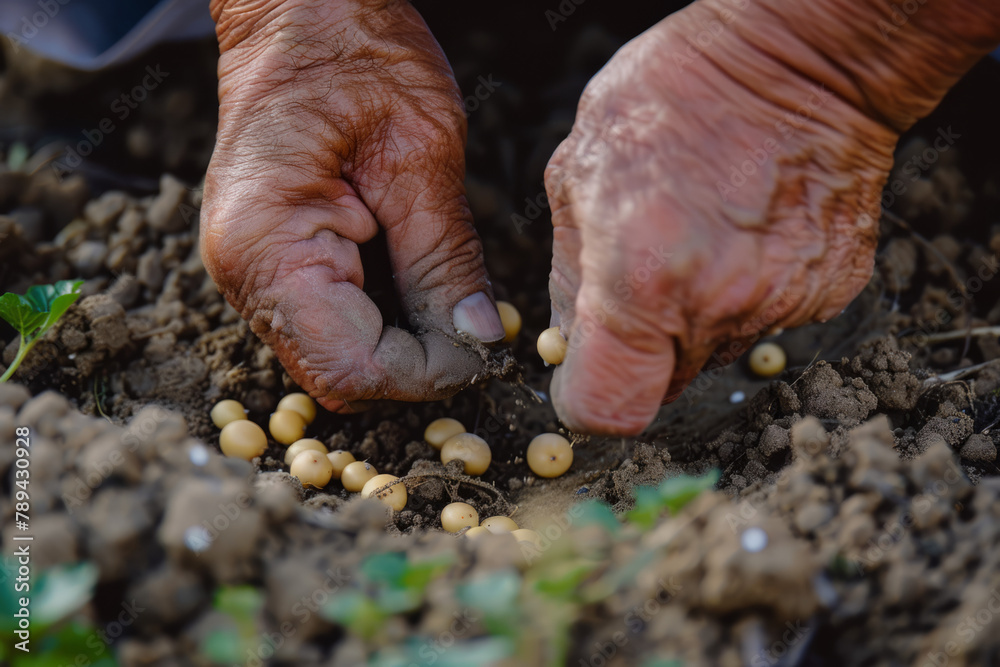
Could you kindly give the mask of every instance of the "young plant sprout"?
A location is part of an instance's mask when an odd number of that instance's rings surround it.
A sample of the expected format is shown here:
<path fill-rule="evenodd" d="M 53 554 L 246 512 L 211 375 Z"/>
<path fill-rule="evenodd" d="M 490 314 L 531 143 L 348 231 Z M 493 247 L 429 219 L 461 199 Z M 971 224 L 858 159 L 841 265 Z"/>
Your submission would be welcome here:
<path fill-rule="evenodd" d="M 302 438 L 306 429 L 306 422 L 302 415 L 297 412 L 290 410 L 278 410 L 270 416 L 269 423 L 269 429 L 272 436 L 277 442 L 285 445 L 289 445 Z"/>
<path fill-rule="evenodd" d="M 64 280 L 51 285 L 31 286 L 24 295 L 6 293 L 0 296 L 0 316 L 14 327 L 20 335 L 19 348 L 13 361 L 0 378 L 0 382 L 5 382 L 11 377 L 34 346 L 56 323 L 71 305 L 79 299 L 82 280 L 76 281 Z"/>
<path fill-rule="evenodd" d="M 245 419 L 229 422 L 222 430 L 220 436 L 220 446 L 223 453 L 227 456 L 244 459 L 249 461 L 265 452 L 267 447 L 267 438 L 262 428 L 255 423 Z"/>
<path fill-rule="evenodd" d="M 450 438 L 456 435 L 466 432 L 464 425 L 460 422 L 451 418 L 440 418 L 431 422 L 426 428 L 424 434 L 424 438 L 427 443 L 436 450 L 440 450 L 445 442 Z"/>
<path fill-rule="evenodd" d="M 307 450 L 299 453 L 292 462 L 289 472 L 293 476 L 297 477 L 304 487 L 313 487 L 319 489 L 325 487 L 330 481 L 332 477 L 332 465 L 323 452 Z"/>
<path fill-rule="evenodd" d="M 315 419 L 317 412 L 316 404 L 311 397 L 303 393 L 293 393 L 287 395 L 280 400 L 275 411 L 290 410 L 299 413 L 305 421 L 306 425 L 311 424 Z"/>
<path fill-rule="evenodd" d="M 341 481 L 345 489 L 351 492 L 359 492 L 363 490 L 364 486 L 369 480 L 378 475 L 377 470 L 367 462 L 356 461 L 347 465 L 343 470 L 341 476 Z"/>
<path fill-rule="evenodd" d="M 335 450 L 326 455 L 333 465 L 333 477 L 340 480 L 343 472 L 347 465 L 356 461 L 353 454 L 344 450 Z"/>
<path fill-rule="evenodd" d="M 455 502 L 449 504 L 443 508 L 441 515 L 442 527 L 449 532 L 458 532 L 467 527 L 474 527 L 479 526 L 479 518 L 478 513 L 470 504 L 459 502 Z"/>
<path fill-rule="evenodd" d="M 517 525 L 511 518 L 504 516 L 494 516 L 486 519 L 481 522 L 480 526 L 492 533 L 509 533 L 518 529 Z"/>
<path fill-rule="evenodd" d="M 511 535 L 519 542 L 526 542 L 531 544 L 537 548 L 542 548 L 542 543 L 541 536 L 536 531 L 529 529 L 518 529 L 511 532 Z"/>
<path fill-rule="evenodd" d="M 549 478 L 559 477 L 569 469 L 573 460 L 573 449 L 568 440 L 559 434 L 551 433 L 545 433 L 535 437 L 528 446 L 526 455 L 527 463 L 534 474 L 540 477 Z"/>
<path fill-rule="evenodd" d="M 404 483 L 399 483 L 391 486 L 375 495 L 380 500 L 395 511 L 400 511 L 405 507 L 407 500 L 407 491 Z M 361 491 L 362 497 L 371 497 L 379 489 L 393 482 L 395 482 L 400 479 L 394 475 L 384 474 L 380 474 L 368 480 L 364 485 Z"/>
<path fill-rule="evenodd" d="M 290 466 L 296 457 L 301 453 L 305 451 L 312 451 L 321 453 L 327 455 L 327 448 L 321 441 L 309 438 L 304 438 L 296 441 L 285 451 L 284 461 L 286 465 Z"/>
<path fill-rule="evenodd" d="M 786 355 L 783 349 L 777 344 L 768 342 L 757 345 L 751 352 L 748 359 L 750 368 L 752 372 L 761 377 L 766 378 L 774 376 L 780 373 L 784 370 L 786 363 Z"/>
<path fill-rule="evenodd" d="M 567 342 L 560 331 L 559 327 L 552 327 L 543 331 L 539 336 L 537 342 L 537 350 L 542 359 L 548 364 L 553 365 L 558 365 L 562 363 L 565 358 L 567 347 Z"/>
<path fill-rule="evenodd" d="M 497 307 L 505 334 L 501 342 L 509 343 L 515 340 L 521 329 L 522 323 L 522 319 L 520 313 L 511 303 L 503 301 L 497 301 Z"/>
<path fill-rule="evenodd" d="M 230 399 L 226 399 L 217 403 L 210 412 L 210 416 L 215 426 L 221 429 L 231 422 L 246 419 L 247 411 L 240 402 Z"/>
<path fill-rule="evenodd" d="M 492 460 L 491 449 L 484 439 L 470 433 L 463 433 L 449 438 L 441 448 L 441 461 L 445 464 L 452 460 L 458 459 L 464 462 L 464 472 L 468 475 L 479 476 L 486 472 Z"/>

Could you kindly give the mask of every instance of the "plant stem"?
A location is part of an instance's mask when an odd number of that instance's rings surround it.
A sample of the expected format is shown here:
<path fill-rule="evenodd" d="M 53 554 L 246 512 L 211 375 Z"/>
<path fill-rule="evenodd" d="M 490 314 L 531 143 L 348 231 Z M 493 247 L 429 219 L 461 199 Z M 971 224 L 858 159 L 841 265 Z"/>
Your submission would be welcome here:
<path fill-rule="evenodd" d="M 37 341 L 37 338 L 26 344 L 23 336 L 22 335 L 17 355 L 10 366 L 2 376 L 0 376 L 0 383 L 6 382 L 14 373 L 20 364 L 33 347 Z"/>

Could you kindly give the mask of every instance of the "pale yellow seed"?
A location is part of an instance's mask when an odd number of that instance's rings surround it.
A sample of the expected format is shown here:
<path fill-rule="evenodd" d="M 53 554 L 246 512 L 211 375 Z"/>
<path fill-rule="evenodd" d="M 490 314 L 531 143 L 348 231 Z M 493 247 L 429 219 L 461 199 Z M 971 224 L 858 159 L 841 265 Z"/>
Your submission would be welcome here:
<path fill-rule="evenodd" d="M 462 433 L 449 438 L 443 445 L 441 449 L 441 461 L 445 464 L 452 460 L 458 459 L 464 462 L 464 472 L 469 475 L 478 476 L 486 472 L 492 460 L 491 449 L 484 439 L 470 433 Z"/>
<path fill-rule="evenodd" d="M 242 420 L 247 420 L 246 411 L 241 403 L 232 399 L 226 399 L 217 403 L 210 411 L 210 416 L 215 426 L 221 429 L 233 421 Z"/>
<path fill-rule="evenodd" d="M 539 336 L 537 342 L 537 350 L 542 359 L 547 363 L 553 365 L 561 364 L 565 358 L 567 347 L 567 342 L 560 331 L 559 327 L 553 327 L 543 331 Z"/>
<path fill-rule="evenodd" d="M 751 370 L 757 375 L 765 378 L 774 376 L 780 373 L 784 370 L 786 363 L 786 355 L 783 349 L 778 345 L 770 342 L 758 345 L 752 350 L 749 356 L 749 365 Z"/>
<path fill-rule="evenodd" d="M 542 542 L 540 534 L 533 530 L 529 529 L 523 529 L 512 530 L 511 535 L 519 542 L 527 542 L 532 544 L 538 548 L 542 548 Z"/>
<path fill-rule="evenodd" d="M 361 492 L 366 482 L 378 475 L 377 470 L 369 463 L 360 461 L 356 461 L 347 465 L 343 470 L 341 476 L 341 481 L 345 489 L 352 492 Z"/>
<path fill-rule="evenodd" d="M 327 447 L 320 441 L 315 439 L 306 438 L 295 441 L 285 452 L 284 461 L 286 465 L 290 465 L 297 455 L 305 451 L 313 451 L 321 453 L 325 455 L 327 452 Z"/>
<path fill-rule="evenodd" d="M 473 526 L 466 531 L 463 535 L 471 539 L 477 539 L 485 535 L 491 534 L 492 532 L 481 526 Z"/>
<path fill-rule="evenodd" d="M 327 458 L 325 453 L 312 450 L 306 450 L 299 453 L 292 462 L 289 471 L 291 475 L 298 478 L 304 487 L 324 488 L 332 479 L 332 464 Z"/>
<path fill-rule="evenodd" d="M 445 442 L 450 438 L 454 436 L 465 432 L 466 430 L 462 423 L 452 418 L 440 418 L 431 422 L 426 428 L 424 434 L 425 441 L 435 449 L 440 450 Z"/>
<path fill-rule="evenodd" d="M 478 513 L 470 504 L 459 502 L 454 502 L 444 507 L 441 513 L 441 519 L 444 530 L 451 532 L 458 532 L 466 527 L 474 527 L 479 525 L 479 518 Z"/>
<path fill-rule="evenodd" d="M 493 516 L 482 521 L 480 525 L 493 533 L 509 533 L 518 529 L 517 525 L 511 518 L 504 516 Z"/>
<path fill-rule="evenodd" d="M 551 433 L 546 433 L 537 436 L 532 440 L 527 449 L 526 456 L 527 463 L 534 474 L 540 477 L 551 478 L 562 476 L 570 467 L 573 460 L 573 450 L 568 440 L 559 434 Z"/>
<path fill-rule="evenodd" d="M 380 500 L 395 511 L 399 511 L 403 509 L 407 501 L 407 491 L 404 483 L 399 483 L 391 486 L 374 496 Z M 394 475 L 384 474 L 379 474 L 367 481 L 363 487 L 361 493 L 362 497 L 372 497 L 373 493 L 391 483 L 400 479 Z"/>
<path fill-rule="evenodd" d="M 303 393 L 293 393 L 287 395 L 280 400 L 276 409 L 277 411 L 286 410 L 290 410 L 299 413 L 303 418 L 307 425 L 311 424 L 315 419 L 317 412 L 316 404 L 311 397 Z"/>
<path fill-rule="evenodd" d="M 223 453 L 227 456 L 249 460 L 262 455 L 267 449 L 267 438 L 262 428 L 254 422 L 244 419 L 231 422 L 222 429 L 220 436 L 220 446 Z"/>
<path fill-rule="evenodd" d="M 297 412 L 290 410 L 278 410 L 272 414 L 269 420 L 269 430 L 273 438 L 278 442 L 285 445 L 289 445 L 302 438 L 306 429 L 306 422 L 302 415 Z"/>
<path fill-rule="evenodd" d="M 342 474 L 347 465 L 356 461 L 353 454 L 344 450 L 336 450 L 326 455 L 333 465 L 333 476 L 337 479 L 341 479 Z"/>
<path fill-rule="evenodd" d="M 511 303 L 504 301 L 498 301 L 496 304 L 505 333 L 502 342 L 509 343 L 515 340 L 521 329 L 522 323 L 522 319 L 520 314 L 516 308 Z"/>

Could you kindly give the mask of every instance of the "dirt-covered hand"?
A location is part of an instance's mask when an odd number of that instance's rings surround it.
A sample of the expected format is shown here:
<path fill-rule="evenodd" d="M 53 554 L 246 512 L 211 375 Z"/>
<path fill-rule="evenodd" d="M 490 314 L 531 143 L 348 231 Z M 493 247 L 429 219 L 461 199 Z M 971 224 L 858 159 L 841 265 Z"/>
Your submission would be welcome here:
<path fill-rule="evenodd" d="M 217 144 L 206 179 L 201 238 L 204 263 L 230 302 L 273 349 L 293 379 L 331 411 L 349 411 L 359 402 L 373 399 L 428 400 L 453 394 L 480 370 L 482 360 L 468 346 L 456 343 L 456 329 L 490 342 L 504 336 L 463 189 L 466 123 L 459 91 L 444 55 L 417 12 L 406 1 L 342 0 L 224 0 L 211 3 L 220 43 L 219 79 L 220 117 Z M 383 323 L 380 311 L 362 290 L 364 279 L 358 245 L 372 239 L 380 229 L 385 232 L 398 295 L 413 334 Z"/>
<path fill-rule="evenodd" d="M 706 364 L 726 364 L 740 355 L 764 331 L 833 318 L 865 287 L 873 267 L 880 193 L 898 136 L 897 130 L 877 121 L 818 79 L 804 76 L 799 63 L 785 61 L 751 44 L 711 5 L 701 2 L 668 18 L 625 46 L 586 87 L 572 132 L 551 158 L 545 177 L 554 223 L 554 253 L 550 284 L 553 312 L 570 344 L 566 360 L 555 372 L 551 393 L 561 420 L 573 429 L 608 434 L 636 434 L 650 423 L 662 402 L 674 400 Z M 759 26 L 776 51 L 784 46 L 774 20 Z M 694 39 L 703 33 L 712 41 L 702 49 Z"/>

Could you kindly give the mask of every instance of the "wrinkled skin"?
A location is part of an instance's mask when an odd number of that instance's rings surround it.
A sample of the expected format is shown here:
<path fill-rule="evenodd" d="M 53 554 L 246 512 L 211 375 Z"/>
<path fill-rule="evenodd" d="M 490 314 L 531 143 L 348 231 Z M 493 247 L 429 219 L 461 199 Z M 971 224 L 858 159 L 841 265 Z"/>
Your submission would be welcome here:
<path fill-rule="evenodd" d="M 678 12 L 626 45 L 586 87 L 572 132 L 552 157 L 545 175 L 554 223 L 554 253 L 550 284 L 554 317 L 569 342 L 568 356 L 554 374 L 552 394 L 560 419 L 573 430 L 624 435 L 639 433 L 653 419 L 661 403 L 675 400 L 701 370 L 733 362 L 767 331 L 827 320 L 839 314 L 867 283 L 873 270 L 881 193 L 900 132 L 931 110 L 957 78 L 998 38 L 995 19 L 983 8 L 962 7 L 937 23 L 956 22 L 955 32 L 978 42 L 978 51 L 957 52 L 952 44 L 928 38 L 920 21 L 934 26 L 937 16 L 916 16 L 908 32 L 882 40 L 876 14 L 859 17 L 857 30 L 838 18 L 845 12 L 833 2 L 824 4 L 835 14 L 817 14 L 824 3 L 759 2 L 756 6 L 720 0 L 704 0 Z M 837 64 L 812 45 L 832 43 L 835 58 L 870 48 L 872 57 L 850 78 L 849 64 Z M 693 50 L 689 39 L 700 35 L 709 45 Z M 735 19 L 725 20 L 736 6 L 745 7 Z"/>
<path fill-rule="evenodd" d="M 340 2 L 251 2 L 230 11 L 213 4 L 220 40 L 220 121 L 217 144 L 207 175 L 202 220 L 202 254 L 210 274 L 256 334 L 273 348 L 293 379 L 329 410 L 348 412 L 373 399 L 428 400 L 454 394 L 481 369 L 481 359 L 465 345 L 455 343 L 452 308 L 464 298 L 482 291 L 493 318 L 481 340 L 495 340 L 503 336 L 463 188 L 466 123 L 458 88 L 445 58 L 420 17 L 408 3 Z M 362 291 L 364 277 L 357 245 L 373 238 L 380 229 L 386 233 L 397 291 L 415 335 L 384 323 L 376 306 Z"/>
<path fill-rule="evenodd" d="M 554 317 L 571 344 L 566 362 L 554 372 L 552 395 L 560 419 L 574 430 L 623 435 L 641 432 L 663 402 L 675 399 L 703 367 L 729 364 L 766 331 L 834 318 L 864 286 L 872 273 L 880 195 L 899 133 L 932 109 L 952 84 L 1000 38 L 1000 11 L 969 0 L 938 6 L 928 4 L 887 34 L 881 24 L 895 9 L 878 3 L 700 0 L 627 44 L 587 86 L 572 133 L 556 151 L 545 174 L 554 222 L 554 253 L 550 285 Z M 479 371 L 478 358 L 453 339 L 460 318 L 451 311 L 462 298 L 481 292 L 493 301 L 462 188 L 465 126 L 457 89 L 443 55 L 412 6 L 395 0 L 212 0 L 220 38 L 220 131 L 204 194 L 203 252 L 208 270 L 258 335 L 273 347 L 293 378 L 329 409 L 347 411 L 370 399 L 426 400 L 452 394 Z M 417 337 L 382 324 L 378 311 L 364 295 L 357 247 L 382 228 L 386 232 L 401 298 Z M 498 321 L 487 314 L 479 318 L 481 340 L 499 339 Z M 703 49 L 690 46 L 713 20 L 717 25 Z"/>

